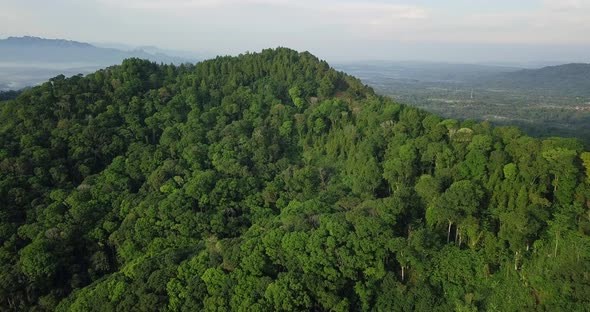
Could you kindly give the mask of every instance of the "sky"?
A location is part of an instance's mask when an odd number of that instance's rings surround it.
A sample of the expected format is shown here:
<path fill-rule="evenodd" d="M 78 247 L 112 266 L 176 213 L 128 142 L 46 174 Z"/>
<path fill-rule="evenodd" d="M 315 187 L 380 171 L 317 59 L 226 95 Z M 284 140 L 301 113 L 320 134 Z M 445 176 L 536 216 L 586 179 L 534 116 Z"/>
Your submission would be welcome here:
<path fill-rule="evenodd" d="M 137 46 L 152 45 L 167 49 L 223 54 L 235 54 L 280 46 L 309 51 L 324 59 L 337 62 L 359 60 L 418 60 L 460 62 L 493 62 L 498 63 L 547 61 L 564 62 L 590 62 L 590 0 L 331 0 L 50 0 L 0 0 L 0 37 L 25 35 L 74 40 L 95 43 L 119 43 Z"/>

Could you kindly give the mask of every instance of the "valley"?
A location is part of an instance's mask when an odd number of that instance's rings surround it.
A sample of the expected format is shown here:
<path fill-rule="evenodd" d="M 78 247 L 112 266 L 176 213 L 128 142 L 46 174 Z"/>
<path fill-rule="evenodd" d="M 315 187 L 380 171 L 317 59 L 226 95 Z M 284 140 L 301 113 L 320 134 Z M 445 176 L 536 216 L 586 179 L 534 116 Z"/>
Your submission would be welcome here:
<path fill-rule="evenodd" d="M 579 138 L 588 146 L 590 142 L 590 95 L 586 86 L 590 84 L 590 68 L 580 64 L 582 77 L 562 74 L 562 78 L 556 77 L 552 79 L 564 82 L 541 82 L 541 78 L 532 78 L 534 74 L 528 74 L 527 78 L 522 78 L 521 70 L 514 68 L 451 64 L 438 65 L 425 63 L 413 64 L 398 63 L 364 66 L 355 63 L 351 64 L 336 65 L 338 68 L 357 76 L 365 83 L 373 87 L 378 93 L 392 97 L 400 102 L 419 107 L 447 118 L 487 120 L 496 125 L 516 125 L 530 135 L 541 137 L 562 136 Z M 518 81 L 513 83 L 500 83 L 501 79 L 512 74 L 517 75 Z M 576 85 L 565 92 L 562 84 Z M 472 69 L 466 72 L 465 67 Z M 567 81 L 577 81 L 575 84 Z"/>

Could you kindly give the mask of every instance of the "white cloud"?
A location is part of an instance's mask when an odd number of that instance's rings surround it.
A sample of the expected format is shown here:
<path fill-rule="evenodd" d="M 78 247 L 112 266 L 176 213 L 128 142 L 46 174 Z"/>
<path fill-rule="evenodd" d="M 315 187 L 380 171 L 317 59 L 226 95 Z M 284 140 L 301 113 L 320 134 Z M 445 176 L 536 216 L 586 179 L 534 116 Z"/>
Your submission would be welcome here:
<path fill-rule="evenodd" d="M 590 8 L 590 1 L 586 0 L 544 0 L 543 3 L 545 9 L 555 12 L 561 11 L 565 11 L 572 12 L 570 11 L 589 10 Z"/>
<path fill-rule="evenodd" d="M 444 10 L 440 10 L 433 12 L 428 24 L 421 27 L 414 27 L 414 40 L 419 41 L 494 43 L 501 44 L 505 43 L 516 44 L 552 44 L 556 45 L 565 44 L 590 44 L 590 22 L 590 0 L 541 0 L 538 6 L 526 10 L 500 11 L 492 13 L 482 12 L 466 12 L 460 15 Z"/>
<path fill-rule="evenodd" d="M 417 18 L 423 18 L 427 16 L 427 9 L 414 5 L 408 5 L 381 3 L 360 0 L 352 1 L 340 2 L 336 0 L 301 0 L 297 1 L 287 0 L 166 0 L 127 0 L 123 1 L 117 0 L 94 0 L 99 3 L 118 8 L 124 8 L 154 10 L 174 10 L 196 8 L 208 9 L 217 8 L 264 6 L 281 7 L 285 9 L 292 8 L 303 8 L 311 11 L 326 12 L 345 13 L 351 15 L 355 13 L 363 15 L 369 12 L 373 14 L 390 14 L 391 17 L 412 19 Z"/>
<path fill-rule="evenodd" d="M 212 30 L 241 33 L 244 35 L 257 36 L 265 33 L 268 40 L 273 40 L 273 34 L 279 36 L 295 35 L 309 37 L 325 36 L 329 40 L 364 38 L 383 39 L 392 29 L 403 30 L 404 36 L 409 35 L 409 26 L 428 19 L 430 14 L 427 8 L 415 5 L 397 4 L 357 0 L 340 1 L 336 0 L 301 0 L 297 1 L 287 0 L 171 0 L 167 1 L 151 0 L 94 0 L 105 6 L 119 10 L 126 10 L 133 14 L 149 14 L 158 24 L 172 22 L 189 27 L 193 25 Z M 284 38 L 289 41 L 294 38 Z"/>

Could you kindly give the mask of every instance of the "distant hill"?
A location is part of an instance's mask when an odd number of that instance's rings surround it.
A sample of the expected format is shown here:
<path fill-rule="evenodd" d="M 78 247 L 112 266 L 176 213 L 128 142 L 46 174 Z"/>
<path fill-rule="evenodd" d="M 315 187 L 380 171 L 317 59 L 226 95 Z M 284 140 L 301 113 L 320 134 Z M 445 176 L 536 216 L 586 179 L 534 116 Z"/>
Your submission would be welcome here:
<path fill-rule="evenodd" d="M 12 45 L 24 47 L 29 47 L 33 46 L 42 47 L 64 47 L 69 48 L 73 47 L 84 48 L 89 48 L 94 47 L 90 44 L 76 41 L 61 39 L 47 39 L 38 37 L 30 36 L 25 36 L 21 37 L 9 37 L 0 41 L 0 44 L 7 45 Z"/>
<path fill-rule="evenodd" d="M 501 73 L 493 77 L 489 82 L 498 87 L 514 89 L 527 89 L 533 91 L 543 91 L 541 90 L 556 92 L 569 96 L 590 96 L 590 64 L 584 63 L 572 63 L 562 65 L 545 67 L 538 69 L 525 69 L 512 72 Z"/>
<path fill-rule="evenodd" d="M 24 37 L 10 37 L 6 39 L 0 39 L 0 90 L 18 89 L 28 86 L 35 85 L 59 74 L 69 76 L 81 73 L 86 74 L 103 67 L 119 64 L 126 58 L 137 58 L 146 59 L 157 63 L 176 64 L 199 61 L 197 58 L 170 56 L 152 48 L 148 51 L 143 49 L 128 50 L 100 47 L 87 43 L 60 39 L 49 39 L 26 36 Z"/>
<path fill-rule="evenodd" d="M 127 58 L 136 57 L 162 63 L 174 63 L 193 62 L 197 60 L 193 59 L 169 56 L 162 53 L 150 53 L 142 49 L 127 51 L 117 49 L 97 47 L 88 43 L 58 39 L 49 39 L 25 36 L 26 37 L 10 37 L 6 39 L 0 40 L 0 62 L 27 63 L 31 62 L 38 63 L 86 63 L 94 65 L 111 65 L 120 63 L 123 59 Z"/>
<path fill-rule="evenodd" d="M 15 99 L 21 92 L 22 91 L 16 91 L 12 90 L 10 91 L 0 91 L 0 101 Z"/>

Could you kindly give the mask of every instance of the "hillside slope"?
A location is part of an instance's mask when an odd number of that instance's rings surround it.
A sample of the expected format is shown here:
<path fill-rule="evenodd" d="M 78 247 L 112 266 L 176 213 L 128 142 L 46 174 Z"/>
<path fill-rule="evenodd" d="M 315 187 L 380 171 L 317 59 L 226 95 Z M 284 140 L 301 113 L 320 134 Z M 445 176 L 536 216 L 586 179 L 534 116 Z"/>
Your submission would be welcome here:
<path fill-rule="evenodd" d="M 107 311 L 169 311 L 374 310 L 556 310 L 581 311 L 590 304 L 590 269 L 589 211 L 590 195 L 590 156 L 576 140 L 555 138 L 540 140 L 525 136 L 516 128 L 492 128 L 487 123 L 449 121 L 377 95 L 354 78 L 334 70 L 310 54 L 282 48 L 234 57 L 221 57 L 194 65 L 170 66 L 134 59 L 83 77 L 57 77 L 0 105 L 0 304 L 5 310 Z"/>
<path fill-rule="evenodd" d="M 512 89 L 520 89 L 534 91 L 544 91 L 565 96 L 579 96 L 590 97 L 590 64 L 582 63 L 567 64 L 554 66 L 550 66 L 537 69 L 526 69 L 500 74 L 484 82 L 491 83 L 498 87 Z"/>

